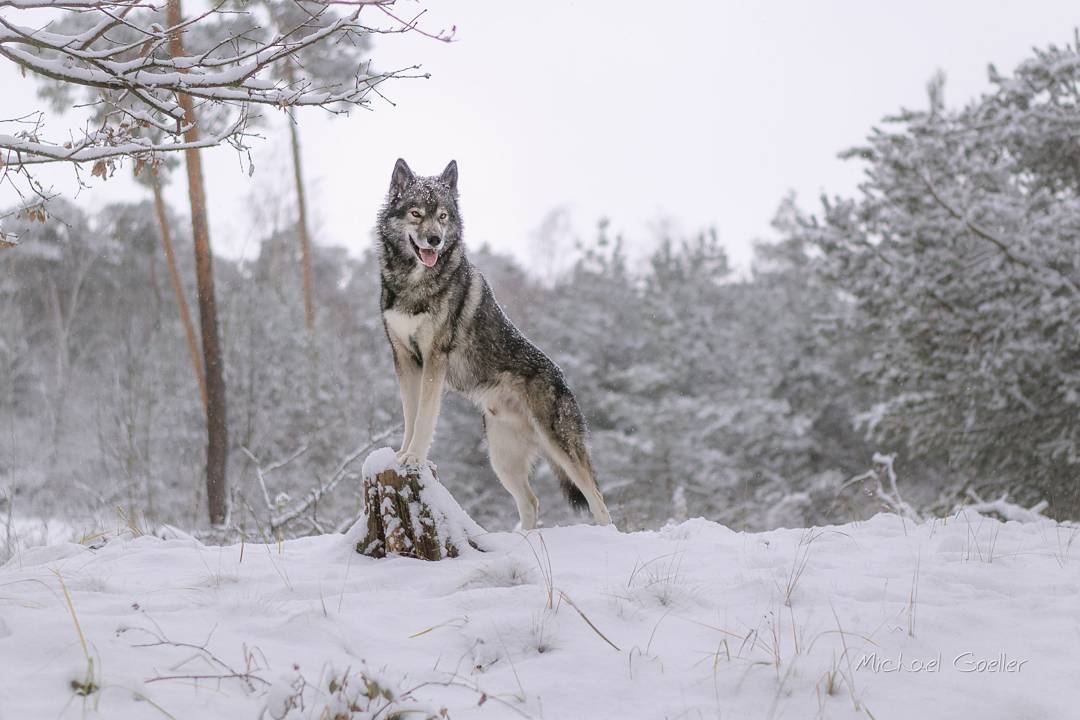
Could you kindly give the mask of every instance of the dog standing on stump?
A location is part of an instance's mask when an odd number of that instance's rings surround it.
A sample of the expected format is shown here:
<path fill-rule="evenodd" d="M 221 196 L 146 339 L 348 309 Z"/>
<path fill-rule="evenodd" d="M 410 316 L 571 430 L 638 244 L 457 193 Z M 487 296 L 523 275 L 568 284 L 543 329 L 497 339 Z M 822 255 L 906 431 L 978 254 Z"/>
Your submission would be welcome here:
<path fill-rule="evenodd" d="M 388 198 L 378 217 L 382 318 L 393 352 L 405 419 L 405 436 L 396 460 L 405 465 L 426 463 L 440 409 L 444 383 L 476 404 L 483 414 L 491 464 L 500 481 L 516 501 L 522 530 L 537 527 L 538 501 L 528 482 L 532 466 L 541 454 L 547 457 L 572 505 L 579 508 L 588 507 L 597 523 L 610 524 L 610 517 L 599 488 L 585 442 L 586 423 L 559 368 L 512 324 L 496 301 L 483 275 L 466 259 L 458 201 L 456 161 L 451 161 L 439 177 L 416 177 L 405 161 L 399 159 L 394 166 Z"/>

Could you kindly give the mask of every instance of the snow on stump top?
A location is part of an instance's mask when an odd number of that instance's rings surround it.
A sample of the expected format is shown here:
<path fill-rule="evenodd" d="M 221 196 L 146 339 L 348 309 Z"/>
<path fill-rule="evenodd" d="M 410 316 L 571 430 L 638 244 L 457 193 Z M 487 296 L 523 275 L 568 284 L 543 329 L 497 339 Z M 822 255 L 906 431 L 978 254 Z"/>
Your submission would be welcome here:
<path fill-rule="evenodd" d="M 486 532 L 465 513 L 436 477 L 433 464 L 418 466 L 405 466 L 397 464 L 394 450 L 385 446 L 373 452 L 365 460 L 362 471 L 365 509 L 355 526 L 356 550 L 362 554 L 378 558 L 391 554 L 430 560 L 452 557 L 478 548 L 475 539 Z"/>

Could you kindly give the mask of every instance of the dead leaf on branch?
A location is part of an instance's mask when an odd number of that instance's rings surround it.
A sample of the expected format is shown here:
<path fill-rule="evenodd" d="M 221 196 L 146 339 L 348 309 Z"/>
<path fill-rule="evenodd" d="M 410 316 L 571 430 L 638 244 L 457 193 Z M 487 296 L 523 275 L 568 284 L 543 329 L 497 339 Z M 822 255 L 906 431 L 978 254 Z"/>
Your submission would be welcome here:
<path fill-rule="evenodd" d="M 21 219 L 25 219 L 31 222 L 36 222 L 45 223 L 48 219 L 48 213 L 43 203 L 27 207 L 20 210 L 15 216 Z"/>

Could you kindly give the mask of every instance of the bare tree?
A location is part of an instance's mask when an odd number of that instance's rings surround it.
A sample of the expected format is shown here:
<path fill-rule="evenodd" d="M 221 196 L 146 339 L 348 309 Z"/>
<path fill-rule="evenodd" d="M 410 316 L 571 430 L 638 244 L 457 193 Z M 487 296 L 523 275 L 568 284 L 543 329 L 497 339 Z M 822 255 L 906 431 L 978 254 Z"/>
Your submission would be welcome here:
<path fill-rule="evenodd" d="M 294 117 L 290 111 L 289 120 L 290 139 L 292 152 L 295 185 L 297 198 L 297 223 L 301 249 L 302 282 L 305 314 L 305 324 L 309 333 L 314 331 L 313 275 L 311 257 L 311 243 L 307 218 L 307 207 L 303 180 L 299 134 Z"/>
<path fill-rule="evenodd" d="M 205 375 L 200 351 L 177 262 L 163 191 L 161 180 L 157 173 L 152 173 L 149 180 L 152 192 L 156 217 L 170 279 L 188 350 L 203 406 L 207 407 L 207 396 Z"/>
<path fill-rule="evenodd" d="M 309 78 L 328 83 L 338 82 L 351 75 L 351 70 L 362 62 L 371 47 L 365 36 L 352 43 L 317 44 L 293 55 L 289 62 L 283 64 L 283 79 L 290 85 L 294 83 L 298 68 Z M 296 196 L 296 216 L 297 236 L 300 246 L 300 259 L 305 325 L 309 333 L 314 331 L 315 315 L 314 286 L 310 226 L 308 220 L 308 209 L 303 177 L 299 129 L 295 109 L 290 108 L 287 117 L 293 165 L 293 178 Z M 299 20 L 298 13 L 302 11 L 302 7 L 291 3 L 281 3 L 274 0 L 264 0 L 264 5 L 276 28 L 280 30 L 296 26 Z"/>
<path fill-rule="evenodd" d="M 301 73 L 310 80 L 322 84 L 337 84 L 351 77 L 356 67 L 362 64 L 371 47 L 367 36 L 352 36 L 348 42 L 320 43 L 309 46 L 293 54 L 287 62 L 281 64 L 279 79 L 290 85 L 295 84 L 297 73 Z M 296 232 L 300 250 L 300 264 L 305 325 L 309 333 L 313 332 L 315 320 L 314 284 L 312 265 L 311 230 L 308 218 L 308 207 L 303 178 L 300 135 L 295 108 L 289 108 L 286 116 L 290 140 L 296 201 Z M 307 12 L 302 4 L 277 0 L 230 0 L 243 3 L 247 8 L 256 3 L 267 18 L 273 31 L 280 32 L 301 26 Z M 318 31 L 319 25 L 311 23 L 301 31 L 307 33 Z"/>
<path fill-rule="evenodd" d="M 197 299 L 200 319 L 205 389 L 205 406 L 207 437 L 206 472 L 207 502 L 210 522 L 216 526 L 227 522 L 228 503 L 227 472 L 228 442 L 226 390 L 224 379 L 223 355 L 219 330 L 203 172 L 199 150 L 200 133 L 192 94 L 178 93 L 177 99 L 186 119 L 183 138 L 188 147 L 184 151 L 187 176 L 196 272 Z M 167 21 L 170 27 L 183 26 L 180 0 L 167 0 Z M 181 58 L 186 56 L 181 32 L 170 35 L 169 49 L 172 57 Z"/>

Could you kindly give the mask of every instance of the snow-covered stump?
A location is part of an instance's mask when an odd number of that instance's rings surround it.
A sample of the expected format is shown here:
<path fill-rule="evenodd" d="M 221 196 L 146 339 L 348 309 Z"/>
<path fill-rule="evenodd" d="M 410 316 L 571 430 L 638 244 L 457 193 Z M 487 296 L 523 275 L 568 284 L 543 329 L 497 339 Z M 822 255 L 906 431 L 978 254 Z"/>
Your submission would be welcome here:
<path fill-rule="evenodd" d="M 397 463 L 394 451 L 385 447 L 371 453 L 364 462 L 362 472 L 365 509 L 354 527 L 357 553 L 379 558 L 389 554 L 430 560 L 440 560 L 479 548 L 475 539 L 486 532 L 471 519 L 438 480 L 431 462 L 423 466 L 403 466 Z"/>

